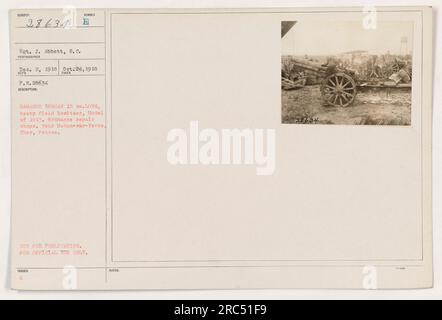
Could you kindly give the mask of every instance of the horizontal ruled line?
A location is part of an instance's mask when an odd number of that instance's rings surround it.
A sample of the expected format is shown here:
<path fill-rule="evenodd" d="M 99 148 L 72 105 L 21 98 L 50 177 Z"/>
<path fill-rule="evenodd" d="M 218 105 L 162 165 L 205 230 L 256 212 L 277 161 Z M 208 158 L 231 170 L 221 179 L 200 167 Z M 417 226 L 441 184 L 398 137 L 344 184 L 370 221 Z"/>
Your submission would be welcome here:
<path fill-rule="evenodd" d="M 86 60 L 91 60 L 95 61 L 100 60 L 105 60 L 105 58 L 17 58 L 14 60 L 19 61 L 28 61 L 32 60 L 35 61 L 55 61 L 59 60 L 61 61 L 66 60 L 70 61 L 79 60 L 83 61 Z"/>
<path fill-rule="evenodd" d="M 15 75 L 18 77 L 63 77 L 80 76 L 103 76 L 106 74 L 72 74 L 69 74 L 65 75 Z"/>
<path fill-rule="evenodd" d="M 38 44 L 103 44 L 106 42 L 15 42 L 14 44 L 18 45 L 22 45 L 31 44 L 31 45 Z"/>
<path fill-rule="evenodd" d="M 207 268 L 296 268 L 310 268 L 314 267 L 349 268 L 361 268 L 367 265 L 359 265 L 223 265 L 191 266 L 192 265 L 186 266 L 181 265 L 177 266 L 119 266 L 97 267 L 75 267 L 75 269 L 84 269 L 88 270 L 101 269 L 168 269 L 191 268 L 200 268 L 198 269 Z M 67 267 L 16 267 L 16 270 L 62 270 Z M 399 268 L 403 267 L 410 268 L 421 268 L 426 267 L 423 265 L 375 265 L 375 267 L 380 268 Z"/>
<path fill-rule="evenodd" d="M 17 29 L 39 30 L 52 29 L 65 30 L 70 30 L 78 28 L 86 29 L 91 28 L 104 28 L 104 26 L 76 26 L 66 27 L 68 28 L 54 26 L 50 27 L 51 26 L 34 27 L 20 26 L 16 26 Z"/>

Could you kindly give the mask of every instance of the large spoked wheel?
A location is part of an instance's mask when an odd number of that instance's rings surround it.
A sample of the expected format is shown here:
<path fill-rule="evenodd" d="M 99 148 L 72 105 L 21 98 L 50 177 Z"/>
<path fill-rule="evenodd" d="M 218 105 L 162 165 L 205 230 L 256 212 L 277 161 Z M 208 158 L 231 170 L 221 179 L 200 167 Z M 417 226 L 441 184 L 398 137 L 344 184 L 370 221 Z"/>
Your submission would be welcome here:
<path fill-rule="evenodd" d="M 346 107 L 350 106 L 353 102 L 355 98 L 357 93 L 356 84 L 353 78 L 348 75 L 344 73 L 336 73 L 329 76 L 325 79 L 323 84 L 321 88 L 322 95 L 326 103 L 332 106 L 339 107 Z"/>

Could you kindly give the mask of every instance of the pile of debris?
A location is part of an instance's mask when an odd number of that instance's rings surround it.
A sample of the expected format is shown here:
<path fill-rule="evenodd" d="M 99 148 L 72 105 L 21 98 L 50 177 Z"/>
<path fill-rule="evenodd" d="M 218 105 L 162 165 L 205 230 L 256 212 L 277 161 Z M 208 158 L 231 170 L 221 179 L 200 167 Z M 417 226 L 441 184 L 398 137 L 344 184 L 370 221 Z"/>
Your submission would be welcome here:
<path fill-rule="evenodd" d="M 297 59 L 292 57 L 286 57 L 282 62 L 281 78 L 282 88 L 286 90 L 298 89 L 303 87 L 306 85 L 319 84 L 321 81 L 321 73 L 327 69 L 319 64 L 314 63 L 310 61 L 305 61 L 301 59 Z"/>
<path fill-rule="evenodd" d="M 281 83 L 282 89 L 286 90 L 290 90 L 297 89 L 301 88 L 305 86 L 307 80 L 305 76 L 300 75 L 300 77 L 294 80 L 292 80 L 286 77 L 282 76 L 281 79 Z"/>
<path fill-rule="evenodd" d="M 360 81 L 360 87 L 375 87 L 373 86 L 382 87 L 392 87 L 390 88 L 398 87 L 407 88 L 411 87 L 412 75 L 411 64 L 404 61 L 400 61 L 395 59 L 395 61 L 390 64 L 381 66 L 378 65 L 377 69 L 380 71 L 375 74 L 380 73 L 380 75 L 376 77 L 371 77 L 364 79 Z"/>
<path fill-rule="evenodd" d="M 380 85 L 386 84 L 390 85 L 409 84 L 412 79 L 412 67 L 411 58 L 395 56 L 387 54 L 378 56 L 374 55 L 370 56 L 367 61 L 358 67 L 358 77 L 362 83 L 377 83 Z"/>
<path fill-rule="evenodd" d="M 410 83 L 412 79 L 411 76 L 412 75 L 411 68 L 406 64 L 403 65 L 398 67 L 399 70 L 390 75 L 389 80 L 390 80 L 394 81 L 396 85 L 400 83 Z"/>

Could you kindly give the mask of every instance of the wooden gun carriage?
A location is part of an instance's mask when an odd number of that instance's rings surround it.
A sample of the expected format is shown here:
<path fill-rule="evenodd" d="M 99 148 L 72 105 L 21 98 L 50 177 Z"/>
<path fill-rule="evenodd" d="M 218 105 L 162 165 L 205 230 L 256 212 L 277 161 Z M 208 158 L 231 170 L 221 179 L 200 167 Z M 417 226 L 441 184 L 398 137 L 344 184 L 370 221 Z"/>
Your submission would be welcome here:
<path fill-rule="evenodd" d="M 321 93 L 325 103 L 332 106 L 337 106 L 346 107 L 352 104 L 355 99 L 357 92 L 357 87 L 353 72 L 353 74 L 344 70 L 339 70 L 337 66 L 329 65 L 330 66 L 319 65 L 309 61 L 303 61 L 295 59 L 291 59 L 292 67 L 299 71 L 312 74 L 316 77 L 322 79 L 321 84 Z M 281 27 L 281 38 L 285 36 L 290 29 L 296 24 L 296 21 L 283 21 Z M 297 83 L 283 75 L 282 80 L 283 85 L 286 84 L 296 87 Z M 300 85 L 303 86 L 305 83 L 305 79 L 300 79 L 301 81 Z"/>
<path fill-rule="evenodd" d="M 342 62 L 337 59 L 332 57 L 328 57 L 328 63 L 322 64 L 312 59 L 305 59 L 293 56 L 283 57 L 283 63 L 281 84 L 283 89 L 298 89 L 303 87 L 307 84 L 320 84 L 320 91 L 325 104 L 336 107 L 348 107 L 354 102 L 358 91 L 369 90 L 387 89 L 387 94 L 392 90 L 410 90 L 412 73 L 410 62 L 402 61 L 396 57 L 394 60 L 382 64 L 382 68 L 376 62 L 376 56 L 371 57 L 364 69 L 359 71 L 357 77 L 355 71 L 349 69 L 343 66 Z M 283 21 L 281 25 L 281 39 L 285 36 L 296 23 L 296 21 Z"/>

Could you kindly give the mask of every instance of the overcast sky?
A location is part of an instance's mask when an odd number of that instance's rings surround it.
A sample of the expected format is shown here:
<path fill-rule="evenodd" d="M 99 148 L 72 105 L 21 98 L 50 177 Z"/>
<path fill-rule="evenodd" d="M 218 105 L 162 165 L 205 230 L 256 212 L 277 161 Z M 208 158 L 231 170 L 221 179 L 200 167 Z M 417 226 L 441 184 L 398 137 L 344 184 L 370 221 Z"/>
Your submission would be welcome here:
<path fill-rule="evenodd" d="M 408 51 L 412 51 L 413 22 L 378 22 L 376 29 L 365 30 L 360 21 L 308 21 L 298 21 L 282 40 L 282 54 L 302 55 L 306 54 L 311 55 L 329 55 L 356 50 L 365 50 L 377 54 L 383 54 L 389 52 L 393 54 L 399 54 L 401 49 L 401 37 L 408 37 Z"/>

